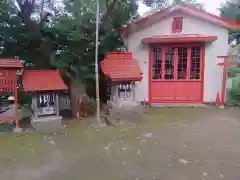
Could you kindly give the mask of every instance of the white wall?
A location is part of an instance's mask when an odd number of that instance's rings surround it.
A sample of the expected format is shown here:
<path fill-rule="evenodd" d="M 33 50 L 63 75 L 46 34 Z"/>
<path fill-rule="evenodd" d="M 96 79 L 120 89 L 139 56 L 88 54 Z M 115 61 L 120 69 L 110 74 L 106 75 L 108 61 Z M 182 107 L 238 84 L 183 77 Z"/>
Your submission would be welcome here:
<path fill-rule="evenodd" d="M 219 38 L 212 43 L 207 43 L 206 46 L 205 53 L 204 90 L 204 102 L 214 102 L 216 98 L 216 93 L 221 90 L 221 86 L 222 68 L 217 66 L 217 62 L 222 61 L 222 59 L 218 59 L 217 56 L 227 55 L 228 49 L 228 30 L 217 25 L 212 24 L 208 22 L 201 20 L 195 17 L 192 17 L 186 14 L 179 12 L 179 16 L 183 16 L 183 29 L 182 34 L 199 34 L 209 36 L 216 36 Z M 137 59 L 143 73 L 143 78 L 141 82 L 136 82 L 136 100 L 139 101 L 147 100 L 148 98 L 148 45 L 142 44 L 141 40 L 144 38 L 153 36 L 158 35 L 172 35 L 172 17 L 170 16 L 151 26 L 133 33 L 129 34 L 127 39 L 124 40 L 129 52 L 132 52 L 135 59 Z"/>

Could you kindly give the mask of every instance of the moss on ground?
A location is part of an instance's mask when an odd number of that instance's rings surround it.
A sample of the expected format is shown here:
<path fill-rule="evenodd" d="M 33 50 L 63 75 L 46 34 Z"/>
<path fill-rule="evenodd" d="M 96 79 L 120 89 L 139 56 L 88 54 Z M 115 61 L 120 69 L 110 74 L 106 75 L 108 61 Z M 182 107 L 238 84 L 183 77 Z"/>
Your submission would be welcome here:
<path fill-rule="evenodd" d="M 46 164 L 53 168 L 56 166 L 61 169 L 54 173 L 54 170 L 49 177 L 42 177 L 42 179 L 49 180 L 69 180 L 78 178 L 80 179 L 86 177 L 94 179 L 98 173 L 98 180 L 111 178 L 112 179 L 135 179 L 135 174 L 130 174 L 137 169 L 130 163 L 141 164 L 143 161 L 147 164 L 156 163 L 154 152 L 160 153 L 163 145 L 159 137 L 147 140 L 142 135 L 148 133 L 157 134 L 163 128 L 169 125 L 186 123 L 194 120 L 216 111 L 215 109 L 199 108 L 162 108 L 156 109 L 148 108 L 144 121 L 133 123 L 127 122 L 116 127 L 105 127 L 98 130 L 86 126 L 86 124 L 79 121 L 71 121 L 66 129 L 54 135 L 45 135 L 36 133 L 22 134 L 15 136 L 11 136 L 4 134 L 0 134 L 0 174 L 7 168 L 14 168 L 24 167 L 33 168 L 37 171 L 42 171 L 41 166 Z M 128 177 L 123 177 L 122 172 L 127 172 Z M 154 153 L 146 157 L 146 153 L 150 151 Z M 94 168 L 94 173 L 91 172 Z"/>

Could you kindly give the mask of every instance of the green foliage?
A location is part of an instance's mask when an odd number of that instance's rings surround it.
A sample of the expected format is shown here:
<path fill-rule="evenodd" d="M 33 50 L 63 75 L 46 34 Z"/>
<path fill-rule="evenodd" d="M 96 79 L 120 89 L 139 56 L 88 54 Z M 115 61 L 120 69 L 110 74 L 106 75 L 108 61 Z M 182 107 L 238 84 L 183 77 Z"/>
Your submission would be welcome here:
<path fill-rule="evenodd" d="M 155 8 L 163 8 L 170 4 L 184 4 L 195 7 L 201 9 L 205 8 L 204 7 L 204 4 L 199 2 L 196 0 L 175 0 L 171 1 L 167 0 L 142 0 L 144 4 L 146 4 L 148 6 Z"/>
<path fill-rule="evenodd" d="M 168 3 L 168 0 L 142 0 L 142 2 L 146 5 L 150 7 L 157 8 L 161 8 L 165 7 Z"/>
<path fill-rule="evenodd" d="M 91 85 L 94 80 L 95 37 L 96 23 L 96 0 L 87 1 L 85 0 L 62 0 L 62 7 L 57 7 L 57 3 L 53 0 L 40 0 L 36 1 L 26 0 L 2 0 L 0 3 L 0 57 L 12 57 L 16 56 L 25 61 L 28 69 L 60 69 L 63 75 L 76 81 L 87 82 L 91 81 Z M 99 32 L 99 60 L 103 59 L 107 52 L 116 50 L 123 45 L 119 32 L 119 28 L 136 17 L 137 13 L 137 5 L 136 0 L 100 0 L 100 13 Z"/>
<path fill-rule="evenodd" d="M 228 0 L 227 2 L 223 4 L 221 8 L 220 9 L 219 8 L 220 12 L 221 17 L 229 19 L 234 19 L 232 20 L 240 21 L 240 0 Z"/>
<path fill-rule="evenodd" d="M 21 89 L 20 87 L 19 92 L 18 96 L 19 96 L 18 102 L 20 106 L 27 105 L 29 105 L 30 108 L 32 98 L 31 95 L 27 94 L 22 87 Z"/>
<path fill-rule="evenodd" d="M 94 62 L 95 40 L 96 14 L 95 16 L 96 6 L 96 1 L 86 1 L 78 0 L 73 2 L 69 0 L 65 0 L 64 3 L 66 5 L 64 9 L 64 13 L 60 16 L 58 21 L 53 25 L 59 33 L 58 39 L 60 43 L 61 41 L 61 46 L 59 46 L 59 50 L 57 66 L 65 69 L 72 65 L 76 68 L 78 72 L 80 77 L 84 78 L 92 78 L 94 71 Z M 99 51 L 99 58 L 102 60 L 106 53 L 110 51 L 114 51 L 119 47 L 123 46 L 118 30 L 121 26 L 129 21 L 136 12 L 137 9 L 136 2 L 132 0 L 120 3 L 113 5 L 108 1 L 109 4 L 103 3 L 100 2 L 100 15 L 104 14 L 108 17 L 101 16 L 102 21 L 99 22 L 100 26 L 99 38 L 100 42 Z M 113 9 L 109 9 L 111 5 Z M 106 15 L 107 12 L 110 15 Z"/>
<path fill-rule="evenodd" d="M 229 69 L 228 76 L 231 78 L 238 76 L 239 73 L 240 75 L 240 68 L 236 66 L 230 66 Z M 231 54 L 235 55 L 239 53 L 240 51 L 240 47 L 238 44 L 238 46 L 231 48 L 230 53 Z M 228 60 L 231 62 L 236 62 L 236 57 L 232 57 Z"/>
<path fill-rule="evenodd" d="M 230 87 L 229 92 L 228 91 L 229 95 L 230 101 L 235 101 L 240 102 L 240 68 L 236 66 L 231 66 L 230 68 L 229 66 L 228 77 L 228 78 L 232 79 L 232 87 Z M 240 45 L 237 46 L 232 48 L 231 47 L 230 54 L 235 55 L 240 53 Z M 237 58 L 233 57 L 228 60 L 231 62 L 236 62 L 236 59 Z"/>
<path fill-rule="evenodd" d="M 195 7 L 199 9 L 202 9 L 203 11 L 204 7 L 204 4 L 199 2 L 196 0 L 173 0 L 173 4 L 184 4 Z"/>
<path fill-rule="evenodd" d="M 222 18 L 231 19 L 237 22 L 240 22 L 240 0 L 227 0 L 229 1 L 225 2 L 219 10 L 220 10 L 220 15 Z M 239 32 L 239 29 L 238 31 L 234 30 L 231 30 L 230 33 Z"/>
<path fill-rule="evenodd" d="M 240 103 L 240 75 L 238 75 L 232 79 L 232 87 L 229 91 L 229 95 L 231 100 L 239 101 Z"/>

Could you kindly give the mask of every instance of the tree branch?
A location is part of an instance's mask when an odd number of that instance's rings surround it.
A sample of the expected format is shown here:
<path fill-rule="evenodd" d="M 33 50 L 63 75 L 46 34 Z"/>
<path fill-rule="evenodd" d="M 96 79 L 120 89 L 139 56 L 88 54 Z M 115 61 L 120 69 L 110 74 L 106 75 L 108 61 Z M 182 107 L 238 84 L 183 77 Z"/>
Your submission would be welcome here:
<path fill-rule="evenodd" d="M 16 2 L 20 9 L 20 11 L 22 11 L 22 7 L 23 3 L 22 5 L 22 0 L 16 0 Z"/>
<path fill-rule="evenodd" d="M 107 20 L 111 20 L 115 11 L 116 5 L 119 1 L 120 0 L 113 0 L 113 2 L 111 4 L 107 6 L 106 11 L 106 12 L 103 17 L 100 21 L 99 27 L 99 31 L 104 31 L 104 26 L 107 21 Z M 87 42 L 81 44 L 84 44 L 84 46 L 82 46 L 80 52 L 79 50 L 79 54 L 80 54 L 84 53 L 87 48 L 89 48 L 89 43 L 85 43 Z M 89 38 L 88 42 L 94 42 L 95 38 L 96 32 L 91 32 L 92 36 Z M 71 66 L 76 63 L 77 60 L 75 58 L 73 61 L 69 62 L 69 66 Z"/>

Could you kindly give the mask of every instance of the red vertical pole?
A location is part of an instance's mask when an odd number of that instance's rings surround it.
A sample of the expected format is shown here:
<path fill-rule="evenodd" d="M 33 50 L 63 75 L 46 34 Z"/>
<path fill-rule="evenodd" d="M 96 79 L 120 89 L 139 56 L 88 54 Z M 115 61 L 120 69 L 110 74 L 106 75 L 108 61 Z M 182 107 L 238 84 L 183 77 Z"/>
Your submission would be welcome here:
<path fill-rule="evenodd" d="M 162 62 L 161 66 L 162 68 L 161 79 L 164 80 L 165 78 L 164 79 L 165 73 L 165 48 L 163 47 L 161 48 L 162 54 Z"/>
<path fill-rule="evenodd" d="M 174 51 L 174 79 L 177 80 L 178 78 L 178 48 L 175 48 Z"/>
<path fill-rule="evenodd" d="M 149 47 L 149 64 L 148 62 L 149 66 L 148 72 L 149 70 L 148 75 L 149 75 L 148 80 L 149 81 L 148 84 L 149 88 L 148 86 L 148 92 L 149 90 L 148 95 L 148 103 L 151 104 L 152 90 L 152 68 L 153 70 L 152 63 L 152 58 L 153 48 L 151 47 Z"/>
<path fill-rule="evenodd" d="M 223 73 L 222 78 L 222 85 L 221 100 L 221 106 L 224 106 L 225 97 L 226 89 L 227 73 L 227 69 L 228 71 L 227 65 L 228 61 L 228 57 L 224 57 Z"/>
<path fill-rule="evenodd" d="M 190 78 L 191 63 L 191 49 L 189 46 L 187 49 L 187 80 L 191 79 Z"/>
<path fill-rule="evenodd" d="M 204 76 L 205 62 L 205 46 L 204 46 L 202 47 L 201 48 L 201 54 L 200 69 L 200 79 L 202 84 L 201 93 L 201 99 L 203 103 L 204 100 L 204 85 L 205 87 L 204 80 L 205 79 Z"/>

